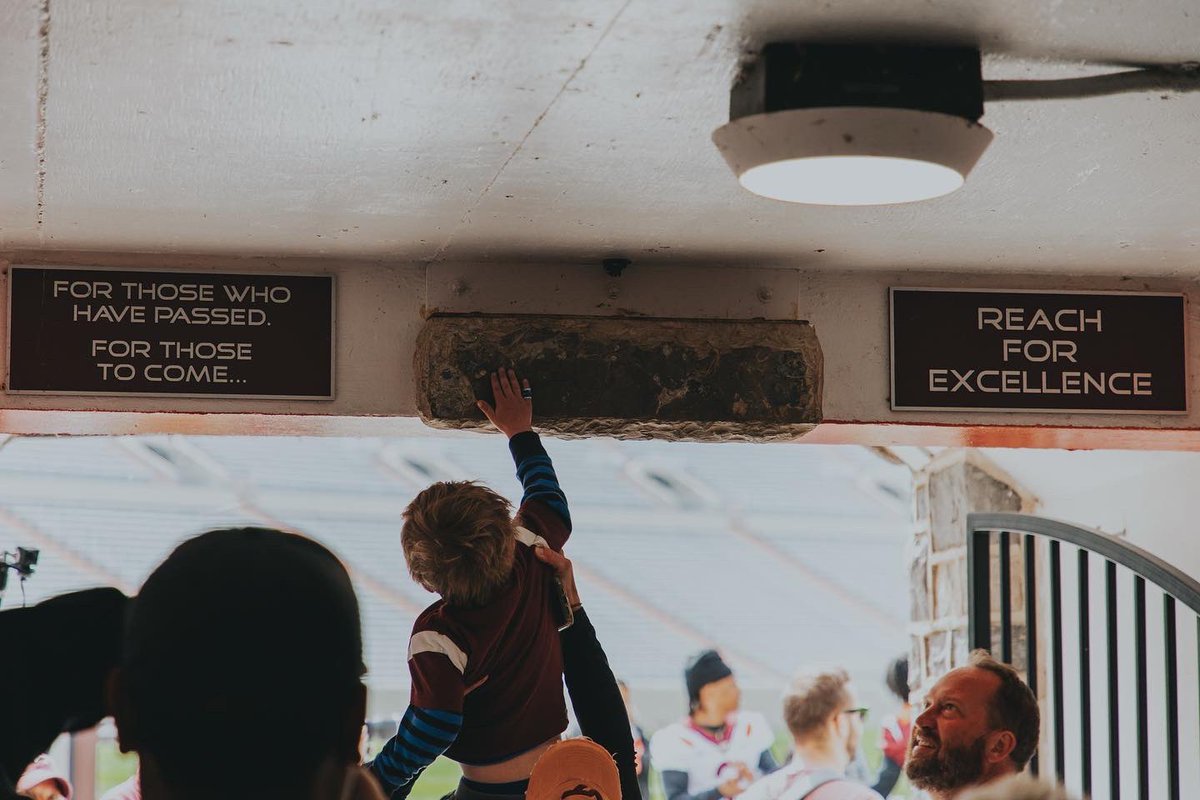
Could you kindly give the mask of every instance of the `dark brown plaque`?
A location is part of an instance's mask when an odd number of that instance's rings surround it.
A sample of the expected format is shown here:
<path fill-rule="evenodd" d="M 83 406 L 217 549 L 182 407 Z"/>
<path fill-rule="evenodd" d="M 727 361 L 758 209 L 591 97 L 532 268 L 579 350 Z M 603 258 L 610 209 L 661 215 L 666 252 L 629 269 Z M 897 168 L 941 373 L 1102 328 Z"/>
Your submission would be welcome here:
<path fill-rule="evenodd" d="M 1184 295 L 1083 292 L 997 291 L 891 288 L 891 333 L 892 409 L 899 410 L 1058 411 L 1125 413 L 1183 413 L 1187 412 L 1186 303 Z"/>
<path fill-rule="evenodd" d="M 15 266 L 9 269 L 9 334 L 7 391 L 13 393 L 167 395 L 305 399 L 330 399 L 333 395 L 334 277 L 327 275 L 157 272 Z"/>

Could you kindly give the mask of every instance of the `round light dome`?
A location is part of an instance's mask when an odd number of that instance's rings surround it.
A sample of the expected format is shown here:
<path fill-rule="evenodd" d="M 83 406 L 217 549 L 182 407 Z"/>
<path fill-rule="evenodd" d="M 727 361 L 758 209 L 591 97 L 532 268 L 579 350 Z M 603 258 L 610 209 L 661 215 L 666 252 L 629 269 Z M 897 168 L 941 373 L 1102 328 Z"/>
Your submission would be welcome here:
<path fill-rule="evenodd" d="M 743 187 L 756 194 L 773 199 L 799 203 L 837 205 L 874 205 L 900 203 L 933 198 L 952 192 L 962 186 L 965 177 L 956 171 L 942 165 L 913 159 L 873 156 L 821 156 L 772 162 L 746 170 L 739 179 Z"/>
<path fill-rule="evenodd" d="M 831 205 L 871 205 L 901 203 L 934 198 L 958 189 L 993 137 L 988 129 L 961 117 L 941 113 L 892 108 L 831 107 L 789 110 L 741 117 L 714 131 L 713 139 L 741 183 L 748 190 L 765 197 L 792 202 Z"/>

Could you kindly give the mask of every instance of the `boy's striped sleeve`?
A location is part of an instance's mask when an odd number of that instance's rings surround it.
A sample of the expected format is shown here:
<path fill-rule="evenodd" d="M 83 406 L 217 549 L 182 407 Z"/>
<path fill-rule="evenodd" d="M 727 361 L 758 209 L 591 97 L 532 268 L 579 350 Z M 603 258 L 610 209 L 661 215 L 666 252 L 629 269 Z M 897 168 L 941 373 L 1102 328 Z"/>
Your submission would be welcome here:
<path fill-rule="evenodd" d="M 537 500 L 551 509 L 562 519 L 568 533 L 571 529 L 571 521 L 566 498 L 560 486 L 551 460 L 541 443 L 537 433 L 532 431 L 526 431 L 513 436 L 508 443 L 516 466 L 517 475 L 524 489 L 522 505 L 531 500 Z"/>
<path fill-rule="evenodd" d="M 410 705 L 400 722 L 397 733 L 389 740 L 369 766 L 388 796 L 394 800 L 401 800 L 407 796 L 420 773 L 453 744 L 462 726 L 463 716 L 458 713 L 416 707 Z"/>
<path fill-rule="evenodd" d="M 401 800 L 407 796 L 420 773 L 455 742 L 463 723 L 464 675 L 468 658 L 466 652 L 449 636 L 436 630 L 424 629 L 415 631 L 410 639 L 408 664 L 412 681 L 411 701 L 395 733 L 369 766 L 388 796 L 394 800 Z"/>

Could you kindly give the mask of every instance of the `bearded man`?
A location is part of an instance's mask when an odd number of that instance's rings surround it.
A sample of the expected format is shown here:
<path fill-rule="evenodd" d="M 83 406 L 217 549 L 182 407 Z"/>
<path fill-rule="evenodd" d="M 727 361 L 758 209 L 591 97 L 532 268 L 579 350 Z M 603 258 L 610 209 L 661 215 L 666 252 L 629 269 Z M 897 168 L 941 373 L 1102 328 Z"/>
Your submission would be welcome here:
<path fill-rule="evenodd" d="M 986 651 L 978 650 L 971 654 L 968 665 L 947 673 L 925 694 L 923 712 L 915 719 L 904 771 L 913 785 L 928 792 L 932 800 L 953 800 L 967 790 L 1023 771 L 1038 746 L 1040 730 L 1040 715 L 1037 699 L 1015 669 L 994 659 Z"/>

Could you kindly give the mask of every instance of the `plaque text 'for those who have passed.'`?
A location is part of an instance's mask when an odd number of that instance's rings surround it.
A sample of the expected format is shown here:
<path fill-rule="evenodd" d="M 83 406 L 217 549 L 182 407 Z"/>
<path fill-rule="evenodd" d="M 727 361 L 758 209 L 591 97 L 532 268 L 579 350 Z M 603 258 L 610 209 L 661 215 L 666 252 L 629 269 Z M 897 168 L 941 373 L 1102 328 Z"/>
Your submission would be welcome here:
<path fill-rule="evenodd" d="M 128 271 L 14 266 L 9 269 L 9 347 L 7 391 L 17 393 L 179 395 L 305 399 L 327 399 L 333 396 L 334 277 L 327 275 L 297 275 Z"/>
<path fill-rule="evenodd" d="M 1185 296 L 1174 294 L 951 290 L 895 288 L 891 290 L 892 361 L 892 407 L 897 410 L 1061 411 L 1135 413 L 1181 413 L 1187 410 Z"/>

